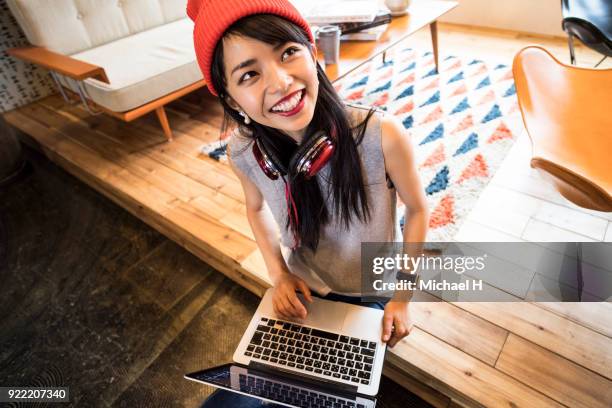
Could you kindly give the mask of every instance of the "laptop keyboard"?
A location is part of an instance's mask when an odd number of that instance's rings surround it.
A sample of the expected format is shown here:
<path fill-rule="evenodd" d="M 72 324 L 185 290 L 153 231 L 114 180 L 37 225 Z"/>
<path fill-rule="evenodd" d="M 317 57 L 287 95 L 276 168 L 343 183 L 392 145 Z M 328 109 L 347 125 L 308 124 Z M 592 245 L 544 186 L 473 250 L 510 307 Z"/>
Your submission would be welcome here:
<path fill-rule="evenodd" d="M 239 377 L 240 391 L 244 392 L 250 395 L 254 395 L 271 400 L 288 404 L 298 407 L 309 407 L 358 408 L 365 408 L 364 405 L 351 400 L 341 398 L 300 388 L 250 375 L 240 374 Z"/>
<path fill-rule="evenodd" d="M 341 335 L 288 322 L 262 317 L 245 353 L 249 357 L 291 368 L 302 370 L 335 380 L 343 380 L 354 384 L 370 385 L 377 343 L 357 338 Z"/>

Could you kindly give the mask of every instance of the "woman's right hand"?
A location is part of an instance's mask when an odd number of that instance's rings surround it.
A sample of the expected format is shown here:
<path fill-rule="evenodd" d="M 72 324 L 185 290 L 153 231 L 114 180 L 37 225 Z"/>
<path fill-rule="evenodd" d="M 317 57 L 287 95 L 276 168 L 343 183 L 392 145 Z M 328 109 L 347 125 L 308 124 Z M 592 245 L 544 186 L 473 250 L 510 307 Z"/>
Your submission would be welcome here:
<path fill-rule="evenodd" d="M 306 318 L 307 312 L 306 308 L 297 296 L 296 291 L 300 291 L 308 302 L 313 302 L 310 290 L 304 280 L 289 272 L 284 272 L 277 277 L 274 282 L 273 293 L 273 305 L 275 313 L 281 317 L 287 317 Z"/>

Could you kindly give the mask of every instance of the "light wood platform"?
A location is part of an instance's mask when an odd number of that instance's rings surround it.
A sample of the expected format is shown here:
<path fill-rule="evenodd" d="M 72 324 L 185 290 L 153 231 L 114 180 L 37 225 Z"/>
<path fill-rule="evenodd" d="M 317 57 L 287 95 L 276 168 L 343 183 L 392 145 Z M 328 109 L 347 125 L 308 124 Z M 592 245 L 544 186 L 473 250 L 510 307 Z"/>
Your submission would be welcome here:
<path fill-rule="evenodd" d="M 204 157 L 199 150 L 203 143 L 218 140 L 221 109 L 206 94 L 201 101 L 194 95 L 168 106 L 176 140 L 168 144 L 154 117 L 146 117 L 127 124 L 104 115 L 92 117 L 79 107 L 66 105 L 59 97 L 53 96 L 5 114 L 6 120 L 29 136 L 23 137 L 38 145 L 57 164 L 181 245 L 241 285 L 260 296 L 269 285 L 263 263 L 257 250 L 245 216 L 242 191 L 238 182 L 226 165 Z M 612 303 L 470 303 L 414 302 L 411 308 L 416 327 L 412 334 L 387 354 L 385 374 L 438 407 L 456 406 L 581 407 L 612 407 Z M 478 35 L 502 38 L 502 43 L 511 37 L 504 33 L 475 34 L 460 27 L 440 25 L 440 40 L 460 43 Z M 515 38 L 512 48 L 522 43 Z M 444 44 L 440 51 L 451 53 Z M 489 46 L 498 53 L 501 47 Z"/>

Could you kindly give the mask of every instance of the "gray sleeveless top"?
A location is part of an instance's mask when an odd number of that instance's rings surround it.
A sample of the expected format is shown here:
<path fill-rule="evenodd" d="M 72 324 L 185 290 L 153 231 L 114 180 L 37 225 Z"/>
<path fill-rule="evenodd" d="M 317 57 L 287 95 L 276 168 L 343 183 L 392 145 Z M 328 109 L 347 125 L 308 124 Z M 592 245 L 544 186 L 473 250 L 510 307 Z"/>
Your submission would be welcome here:
<path fill-rule="evenodd" d="M 252 152 L 251 139 L 241 136 L 237 131 L 231 138 L 228 151 L 231 162 L 245 174 L 259 189 L 270 209 L 278 225 L 281 236 L 281 250 L 290 271 L 305 280 L 309 287 L 324 296 L 331 291 L 341 294 L 357 296 L 362 294 L 361 281 L 361 242 L 397 242 L 402 240 L 401 230 L 396 215 L 396 189 L 388 187 L 381 141 L 380 113 L 376 113 L 370 118 L 362 143 L 358 146 L 361 162 L 363 178 L 370 209 L 370 219 L 365 224 L 354 217 L 348 229 L 333 217 L 332 205 L 328 203 L 328 208 L 332 216 L 330 222 L 322 228 L 317 252 L 301 247 L 291 252 L 294 238 L 290 230 L 286 228 L 287 222 L 287 206 L 285 198 L 284 183 L 281 179 L 270 180 L 259 167 Z M 322 192 L 328 191 L 330 176 L 330 168 L 327 164 L 316 176 Z M 347 107 L 353 126 L 360 123 L 367 111 L 359 108 Z"/>

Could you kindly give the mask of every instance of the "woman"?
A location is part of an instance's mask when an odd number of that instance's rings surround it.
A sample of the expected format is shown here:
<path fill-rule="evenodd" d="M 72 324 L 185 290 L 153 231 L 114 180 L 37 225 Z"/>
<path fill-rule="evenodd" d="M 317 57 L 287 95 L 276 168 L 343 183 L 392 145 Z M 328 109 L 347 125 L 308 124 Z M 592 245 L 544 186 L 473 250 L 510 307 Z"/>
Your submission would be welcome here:
<path fill-rule="evenodd" d="M 244 189 L 248 219 L 273 284 L 275 312 L 282 316 L 305 317 L 307 310 L 295 292 L 301 292 L 307 301 L 312 301 L 312 292 L 327 299 L 360 303 L 362 294 L 360 260 L 361 243 L 365 241 L 382 242 L 424 242 L 426 234 L 428 215 L 424 194 L 413 161 L 411 145 L 403 126 L 393 117 L 344 106 L 318 62 L 310 27 L 287 0 L 261 0 L 252 2 L 211 0 L 189 0 L 187 13 L 194 22 L 194 45 L 199 64 L 211 92 L 218 96 L 225 112 L 224 128 L 236 123 L 238 127 L 231 139 L 228 150 L 232 166 Z M 383 340 L 391 347 L 408 334 L 412 326 L 409 313 L 409 297 L 397 292 L 389 302 L 369 305 L 384 308 Z M 406 219 L 403 236 L 395 214 L 397 192 L 406 205 Z"/>

